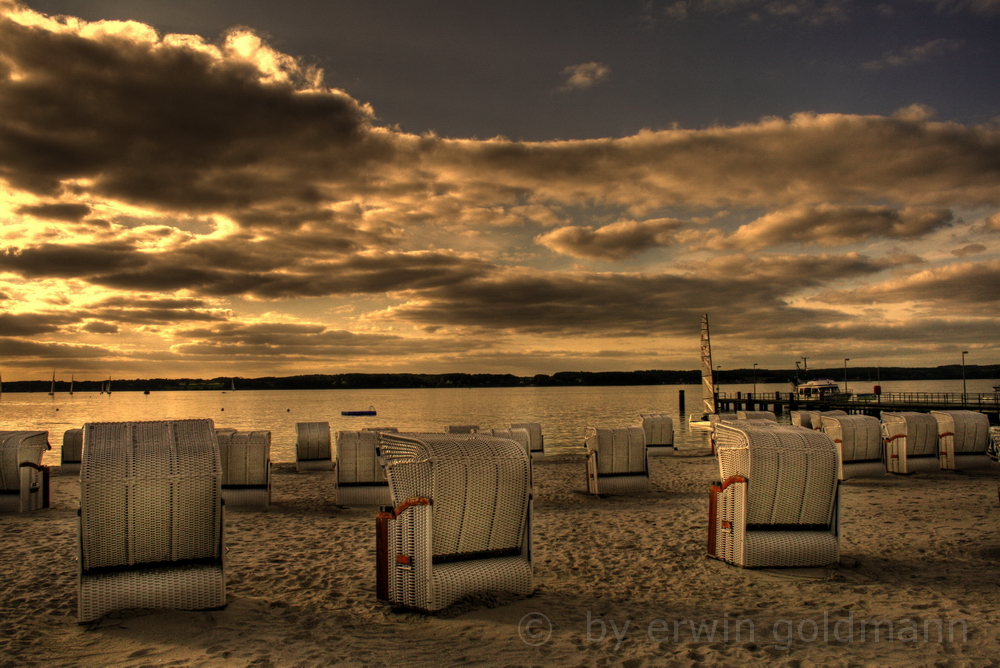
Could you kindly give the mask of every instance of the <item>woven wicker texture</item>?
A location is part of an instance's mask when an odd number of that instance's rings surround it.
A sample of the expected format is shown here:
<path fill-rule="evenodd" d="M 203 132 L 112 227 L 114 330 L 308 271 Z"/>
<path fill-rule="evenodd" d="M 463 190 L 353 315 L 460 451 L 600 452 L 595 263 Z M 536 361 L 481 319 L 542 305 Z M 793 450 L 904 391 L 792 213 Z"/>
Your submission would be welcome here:
<path fill-rule="evenodd" d="M 386 475 L 377 455 L 378 432 L 397 433 L 396 428 L 355 431 L 342 431 L 337 433 L 336 440 L 337 478 L 338 482 L 337 503 L 341 505 L 389 505 L 391 501 Z"/>
<path fill-rule="evenodd" d="M 434 523 L 433 555 L 468 553 L 520 547 L 530 486 L 530 461 L 523 447 L 512 440 L 477 435 L 456 438 L 435 434 L 414 435 L 383 433 L 378 435 L 394 506 L 409 498 L 422 497 L 432 499 Z M 402 448 L 413 449 L 411 457 L 399 456 Z"/>
<path fill-rule="evenodd" d="M 452 434 L 470 434 L 474 433 L 479 429 L 479 425 L 450 425 L 445 428 L 445 433 Z"/>
<path fill-rule="evenodd" d="M 651 454 L 666 454 L 666 450 L 672 451 L 674 442 L 674 431 L 673 420 L 669 415 L 659 414 L 642 414 L 640 418 L 646 445 Z"/>
<path fill-rule="evenodd" d="M 989 445 L 990 427 L 988 418 L 985 414 L 973 411 L 958 410 L 954 411 L 931 411 L 938 424 L 940 464 L 942 469 L 982 468 L 990 466 L 991 462 L 986 455 Z"/>
<path fill-rule="evenodd" d="M 83 437 L 83 429 L 71 429 L 64 432 L 61 453 L 61 458 L 60 467 L 63 473 L 78 473 L 82 459 Z"/>
<path fill-rule="evenodd" d="M 530 435 L 527 429 L 521 428 L 511 428 L 509 429 L 490 429 L 486 430 L 478 429 L 473 433 L 481 435 L 491 436 L 513 440 L 521 445 L 530 456 Z"/>
<path fill-rule="evenodd" d="M 222 497 L 228 506 L 267 506 L 270 502 L 270 456 L 271 432 L 265 431 L 239 432 L 233 429 L 215 429 L 219 446 L 222 466 Z"/>
<path fill-rule="evenodd" d="M 777 418 L 774 412 L 770 411 L 737 411 L 736 415 L 737 420 L 758 419 L 764 420 L 777 421 Z"/>
<path fill-rule="evenodd" d="M 328 422 L 296 423 L 296 463 L 297 471 L 318 470 L 332 470 L 334 463 L 332 454 L 330 430 Z"/>
<path fill-rule="evenodd" d="M 743 475 L 749 482 L 750 492 L 748 496 L 746 520 L 748 524 L 829 524 L 832 520 L 837 492 L 838 449 L 830 437 L 816 431 L 781 425 L 768 426 L 764 423 L 726 421 L 716 426 L 716 434 L 721 480 Z"/>
<path fill-rule="evenodd" d="M 717 488 L 717 514 L 710 529 L 714 533 L 717 557 L 734 564 L 751 568 L 765 567 L 818 566 L 836 562 L 839 557 L 839 544 L 837 526 L 839 452 L 832 439 L 825 434 L 795 426 L 780 425 L 767 420 L 724 421 L 715 427 L 721 478 L 730 483 L 723 488 Z"/>
<path fill-rule="evenodd" d="M 585 434 L 585 443 L 587 450 L 587 476 L 588 492 L 595 494 L 609 494 L 647 492 L 650 488 L 648 461 L 644 430 L 640 425 L 627 427 L 607 428 L 587 427 Z"/>
<path fill-rule="evenodd" d="M 48 474 L 47 467 L 42 466 L 42 459 L 45 451 L 50 449 L 47 431 L 0 431 L 0 512 L 26 512 L 46 507 Z"/>
<path fill-rule="evenodd" d="M 843 416 L 848 414 L 842 410 L 831 410 L 829 411 L 808 411 L 810 416 L 810 424 L 812 429 L 817 431 L 822 429 L 822 416 Z"/>
<path fill-rule="evenodd" d="M 809 411 L 791 411 L 790 413 L 791 425 L 812 429 L 811 417 Z"/>
<path fill-rule="evenodd" d="M 410 506 L 389 522 L 388 549 L 388 599 L 395 604 L 430 611 L 441 609 L 463 597 L 487 591 L 506 591 L 521 595 L 530 594 L 533 588 L 530 548 L 530 460 L 525 446 L 509 439 L 482 435 L 416 434 L 380 433 L 379 450 L 385 463 L 394 505 L 413 498 L 427 498 L 431 504 Z M 442 558 L 446 562 L 434 564 L 435 558 Z"/>
<path fill-rule="evenodd" d="M 544 457 L 544 438 L 541 423 L 535 422 L 521 422 L 517 423 L 507 423 L 507 429 L 525 429 L 529 432 L 530 451 L 533 458 Z"/>
<path fill-rule="evenodd" d="M 176 600 L 196 600 L 199 608 L 225 605 L 224 572 L 222 561 L 223 514 L 220 492 L 222 465 L 212 420 L 184 420 L 157 422 L 95 423 L 85 424 L 80 499 L 80 622 L 89 621 L 121 606 L 120 601 L 128 601 L 128 607 L 174 607 Z M 187 594 L 191 577 L 200 583 L 211 582 L 211 588 Z M 197 572 L 211 572 L 211 576 L 186 574 L 191 568 L 190 560 L 199 560 Z"/>
<path fill-rule="evenodd" d="M 909 412 L 883 412 L 881 416 L 883 438 L 885 443 L 886 467 L 889 472 L 903 474 L 918 471 L 940 470 L 938 443 L 938 421 L 929 413 Z"/>
<path fill-rule="evenodd" d="M 846 415 L 844 416 L 823 416 L 821 420 L 822 431 L 831 437 L 840 449 L 841 459 L 841 469 L 838 478 L 842 480 L 857 477 L 886 474 L 883 456 L 883 441 L 881 433 L 881 423 L 877 418 L 863 415 Z"/>

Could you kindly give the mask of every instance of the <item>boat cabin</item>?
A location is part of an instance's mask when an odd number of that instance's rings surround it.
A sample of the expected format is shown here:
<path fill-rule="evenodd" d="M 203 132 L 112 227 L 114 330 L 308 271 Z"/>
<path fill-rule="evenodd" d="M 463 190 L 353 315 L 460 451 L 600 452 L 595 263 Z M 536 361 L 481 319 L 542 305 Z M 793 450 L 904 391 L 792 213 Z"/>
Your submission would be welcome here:
<path fill-rule="evenodd" d="M 795 389 L 796 398 L 800 400 L 818 400 L 834 396 L 845 398 L 851 393 L 844 393 L 836 382 L 830 379 L 815 379 L 798 385 Z"/>

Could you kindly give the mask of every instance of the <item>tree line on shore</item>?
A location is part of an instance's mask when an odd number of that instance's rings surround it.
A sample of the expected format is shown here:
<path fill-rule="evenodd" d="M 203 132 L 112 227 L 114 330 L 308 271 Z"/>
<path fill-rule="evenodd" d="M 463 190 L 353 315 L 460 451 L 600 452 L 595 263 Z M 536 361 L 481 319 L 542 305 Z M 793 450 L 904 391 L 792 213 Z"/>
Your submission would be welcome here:
<path fill-rule="evenodd" d="M 221 377 L 211 379 L 165 378 L 121 380 L 112 381 L 112 391 L 191 391 L 345 389 L 393 389 L 519 387 L 673 385 L 701 384 L 701 370 L 645 370 L 625 372 L 559 372 L 551 375 L 517 376 L 510 374 L 456 374 L 371 373 L 322 374 L 259 378 Z M 856 367 L 847 369 L 847 380 L 852 383 L 865 382 L 961 379 L 996 379 L 1000 374 L 1000 365 L 947 365 L 935 367 Z M 823 378 L 844 379 L 844 368 L 812 369 L 806 374 L 794 370 L 772 370 L 758 368 L 716 371 L 718 385 L 791 383 L 795 379 Z M 51 380 L 31 380 L 2 383 L 2 392 L 49 392 L 52 385 Z M 73 382 L 73 392 L 100 392 L 105 389 L 106 380 L 77 380 Z M 55 382 L 55 392 L 64 393 L 70 391 L 70 381 Z"/>

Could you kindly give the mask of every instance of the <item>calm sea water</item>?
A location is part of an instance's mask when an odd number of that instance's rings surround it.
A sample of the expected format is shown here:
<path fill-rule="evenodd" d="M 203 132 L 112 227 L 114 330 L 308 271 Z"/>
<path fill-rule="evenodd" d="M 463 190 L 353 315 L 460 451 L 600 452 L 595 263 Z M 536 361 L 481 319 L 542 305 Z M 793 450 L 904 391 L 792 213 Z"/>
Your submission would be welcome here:
<path fill-rule="evenodd" d="M 295 423 L 329 421 L 332 432 L 370 427 L 396 427 L 403 431 L 442 432 L 447 425 L 476 424 L 483 428 L 503 428 L 510 422 L 541 422 L 547 449 L 569 453 L 582 447 L 586 426 L 609 427 L 636 424 L 643 413 L 666 413 L 675 419 L 675 442 L 679 448 L 707 447 L 707 433 L 687 428 L 687 416 L 679 411 L 679 390 L 685 390 L 687 412 L 699 411 L 701 390 L 700 385 L 666 386 L 519 388 L 258 391 L 215 392 L 203 391 L 156 392 L 146 395 L 136 392 L 56 394 L 53 398 L 45 393 L 4 393 L 0 399 L 0 430 L 48 430 L 53 449 L 44 459 L 50 465 L 59 463 L 63 432 L 87 422 L 211 418 L 217 427 L 272 431 L 272 461 L 294 462 Z M 881 382 L 883 392 L 962 392 L 962 380 L 921 382 Z M 993 380 L 968 380 L 967 392 L 992 392 Z M 341 410 L 364 410 L 374 407 L 378 416 L 341 417 Z M 757 384 L 757 392 L 789 391 L 788 384 Z M 750 392 L 751 385 L 726 385 L 723 377 L 721 392 Z M 872 382 L 851 383 L 850 390 L 870 393 Z"/>

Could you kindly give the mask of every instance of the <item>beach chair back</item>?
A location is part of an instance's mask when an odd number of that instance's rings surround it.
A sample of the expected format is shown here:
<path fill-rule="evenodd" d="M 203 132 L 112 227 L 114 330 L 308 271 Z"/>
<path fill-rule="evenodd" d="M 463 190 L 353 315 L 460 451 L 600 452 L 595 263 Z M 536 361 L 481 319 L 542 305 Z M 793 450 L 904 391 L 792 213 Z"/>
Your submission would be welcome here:
<path fill-rule="evenodd" d="M 985 414 L 974 411 L 962 410 L 953 411 L 930 411 L 938 425 L 939 453 L 941 469 L 955 469 L 961 467 L 967 468 L 971 465 L 979 467 L 989 465 L 990 461 L 987 454 L 990 442 L 990 430 L 989 419 Z"/>
<path fill-rule="evenodd" d="M 716 440 L 721 479 L 725 481 L 737 476 L 748 480 L 745 525 L 778 526 L 829 526 L 833 520 L 837 496 L 839 452 L 832 439 L 823 433 L 761 421 L 726 421 L 716 426 Z"/>
<path fill-rule="evenodd" d="M 309 470 L 332 470 L 333 464 L 330 429 L 328 422 L 296 423 L 296 467 L 298 471 Z"/>
<path fill-rule="evenodd" d="M 336 441 L 336 448 L 338 479 L 339 484 L 348 484 L 385 482 L 386 478 L 384 470 L 377 456 L 377 445 L 379 431 L 371 430 L 361 431 L 343 431 L 337 432 Z"/>
<path fill-rule="evenodd" d="M 83 437 L 83 428 L 65 430 L 63 437 L 60 460 L 60 468 L 65 472 L 78 472 L 82 459 Z"/>
<path fill-rule="evenodd" d="M 222 466 L 222 485 L 243 486 L 259 486 L 268 484 L 268 471 L 270 459 L 271 431 L 257 431 L 239 432 L 235 430 L 216 430 Z"/>
<path fill-rule="evenodd" d="M 883 412 L 881 416 L 882 432 L 885 447 L 887 470 L 893 473 L 908 473 L 918 470 L 933 470 L 940 469 L 938 445 L 938 422 L 931 414 L 916 412 Z"/>
<path fill-rule="evenodd" d="M 737 411 L 736 416 L 737 420 L 746 420 L 751 419 L 777 421 L 777 418 L 774 412 L 770 411 Z"/>
<path fill-rule="evenodd" d="M 531 454 L 530 447 L 530 435 L 527 429 L 521 428 L 511 428 L 507 429 L 498 429 L 476 430 L 475 434 L 480 435 L 492 436 L 499 438 L 506 438 L 514 441 L 523 447 L 526 453 Z"/>
<path fill-rule="evenodd" d="M 647 457 L 644 431 L 642 427 L 632 426 L 630 427 L 604 428 L 587 427 L 585 441 L 588 452 L 597 454 L 597 475 L 631 474 L 647 472 Z"/>
<path fill-rule="evenodd" d="M 81 567 L 83 571 L 113 567 L 220 558 L 222 515 L 220 488 L 222 475 L 219 449 L 211 420 L 181 420 L 157 422 L 94 423 L 85 424 L 80 493 L 80 523 Z"/>
<path fill-rule="evenodd" d="M 22 463 L 31 464 L 41 467 L 44 452 L 50 449 L 47 431 L 0 431 L 0 492 L 12 495 L 20 493 L 22 476 Z"/>
<path fill-rule="evenodd" d="M 673 420 L 669 415 L 661 414 L 642 414 L 640 417 L 642 427 L 647 448 L 651 446 L 673 446 L 674 440 L 674 433 Z"/>
<path fill-rule="evenodd" d="M 840 480 L 870 475 L 885 475 L 885 469 L 880 421 L 872 416 L 860 415 L 846 415 L 844 416 L 823 416 L 821 420 L 821 430 L 832 438 L 840 450 L 841 462 L 839 476 Z"/>
<path fill-rule="evenodd" d="M 448 425 L 445 429 L 445 433 L 450 434 L 471 434 L 479 430 L 479 425 Z"/>
<path fill-rule="evenodd" d="M 822 420 L 823 416 L 843 416 L 848 414 L 842 410 L 831 410 L 829 411 L 809 411 L 811 428 L 818 431 L 822 429 Z"/>
<path fill-rule="evenodd" d="M 791 424 L 794 426 L 799 426 L 805 428 L 812 429 L 811 415 L 809 411 L 791 411 L 790 414 Z"/>
<path fill-rule="evenodd" d="M 393 505 L 398 506 L 409 499 L 430 498 L 433 527 L 432 551 L 435 559 L 457 559 L 465 555 L 494 555 L 521 551 L 526 533 L 531 483 L 530 459 L 523 446 L 509 439 L 475 434 L 457 437 L 444 434 L 409 434 L 379 433 L 379 450 L 384 460 Z"/>
<path fill-rule="evenodd" d="M 507 429 L 527 429 L 529 436 L 529 449 L 532 456 L 537 458 L 544 455 L 544 438 L 541 423 L 535 422 L 520 422 L 516 423 L 507 423 Z"/>

